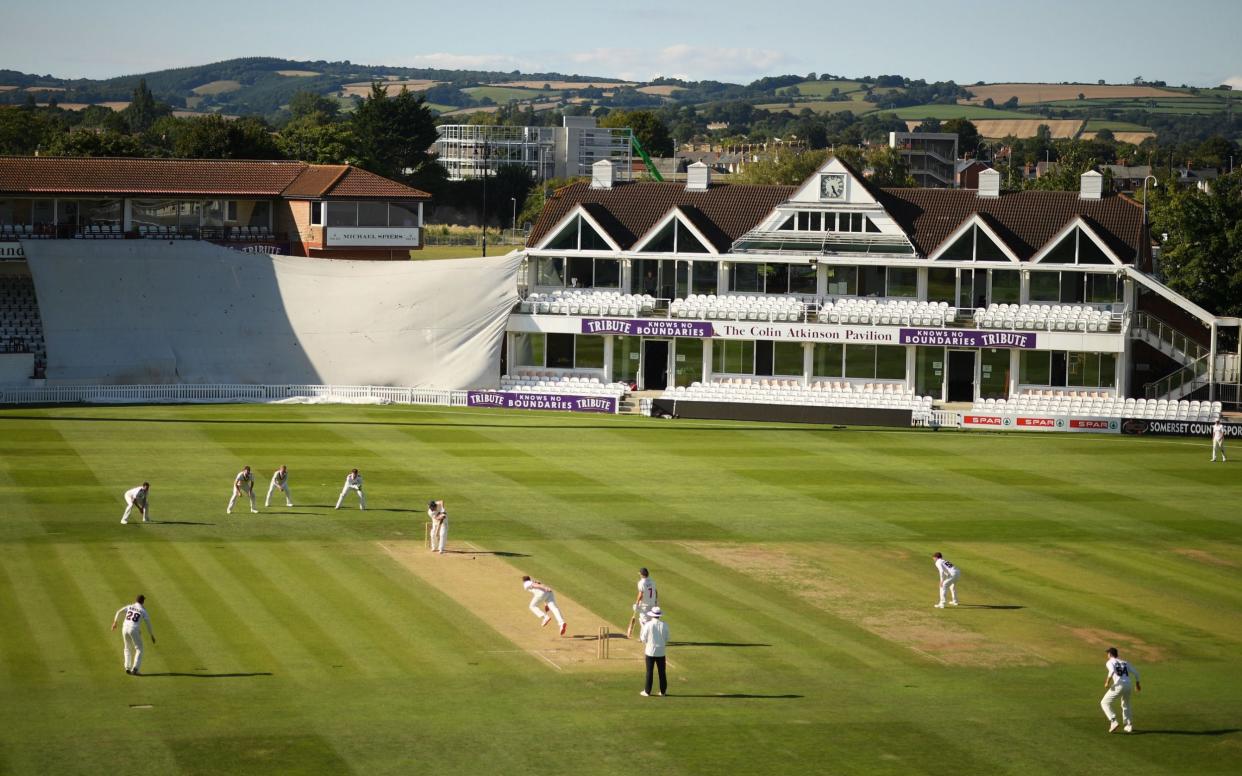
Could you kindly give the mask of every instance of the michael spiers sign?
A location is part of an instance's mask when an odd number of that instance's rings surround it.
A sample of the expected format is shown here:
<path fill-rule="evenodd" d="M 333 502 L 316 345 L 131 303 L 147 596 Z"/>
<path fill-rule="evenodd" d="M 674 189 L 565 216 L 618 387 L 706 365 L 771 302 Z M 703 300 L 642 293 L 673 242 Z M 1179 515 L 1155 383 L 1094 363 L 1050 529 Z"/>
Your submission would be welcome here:
<path fill-rule="evenodd" d="M 618 409 L 618 400 L 614 397 L 592 396 L 579 396 L 559 394 L 493 391 L 468 391 L 467 396 L 467 405 L 473 407 L 491 407 L 505 409 L 522 409 L 615 414 Z"/>

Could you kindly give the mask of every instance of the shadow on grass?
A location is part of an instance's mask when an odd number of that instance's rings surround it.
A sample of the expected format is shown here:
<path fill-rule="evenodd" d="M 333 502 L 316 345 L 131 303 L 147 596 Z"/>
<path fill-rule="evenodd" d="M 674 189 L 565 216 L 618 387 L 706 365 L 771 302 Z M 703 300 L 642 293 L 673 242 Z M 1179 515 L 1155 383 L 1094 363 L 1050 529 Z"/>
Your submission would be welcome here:
<path fill-rule="evenodd" d="M 530 557 L 530 554 L 508 551 L 465 550 L 455 549 L 447 549 L 444 554 L 461 555 L 473 555 L 486 556 L 509 557 L 519 558 Z"/>
<path fill-rule="evenodd" d="M 215 674 L 201 673 L 167 672 L 162 673 L 143 673 L 139 674 L 140 678 L 171 677 L 182 677 L 215 679 L 224 678 L 245 678 L 267 676 L 272 676 L 273 674 L 269 672 L 239 673 L 219 673 Z"/>
<path fill-rule="evenodd" d="M 1003 605 L 981 604 L 961 604 L 956 608 L 965 609 L 1003 610 L 1023 610 L 1025 607 L 1021 605 Z"/>
<path fill-rule="evenodd" d="M 768 695 L 762 694 L 736 693 L 694 694 L 675 693 L 665 697 L 675 698 L 727 699 L 803 699 L 805 696 L 798 694 L 772 694 Z"/>
<path fill-rule="evenodd" d="M 681 641 L 670 641 L 667 646 L 674 647 L 717 647 L 734 648 L 757 647 L 770 647 L 770 644 L 762 643 L 744 643 L 722 642 L 703 642 Z"/>
<path fill-rule="evenodd" d="M 1223 736 L 1230 735 L 1242 732 L 1242 729 L 1236 728 L 1228 728 L 1224 729 L 1204 730 L 1138 730 L 1130 735 L 1160 735 L 1183 736 Z"/>

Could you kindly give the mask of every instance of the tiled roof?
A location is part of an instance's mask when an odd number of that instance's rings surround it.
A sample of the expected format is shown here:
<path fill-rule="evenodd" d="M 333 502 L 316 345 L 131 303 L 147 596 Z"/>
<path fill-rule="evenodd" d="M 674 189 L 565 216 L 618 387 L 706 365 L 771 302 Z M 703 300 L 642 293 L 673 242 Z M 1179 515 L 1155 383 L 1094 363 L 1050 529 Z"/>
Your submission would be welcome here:
<path fill-rule="evenodd" d="M 980 198 L 974 190 L 918 188 L 882 189 L 863 182 L 864 186 L 907 233 L 921 256 L 930 255 L 954 230 L 977 212 L 1021 260 L 1028 260 L 1075 217 L 1082 216 L 1122 261 L 1131 262 L 1142 245 L 1141 205 L 1122 195 L 1107 195 L 1099 200 L 1081 200 L 1078 192 L 1028 191 L 1002 193 L 998 198 Z M 624 250 L 677 206 L 711 241 L 720 252 L 727 252 L 735 240 L 760 223 L 775 207 L 787 201 L 798 187 L 742 184 L 713 184 L 706 192 L 687 191 L 683 183 L 622 182 L 609 189 L 593 189 L 584 181 L 560 189 L 551 197 L 532 230 L 527 244 L 537 246 L 564 216 L 581 203 Z"/>
<path fill-rule="evenodd" d="M 705 191 L 687 191 L 684 182 L 619 182 L 611 189 L 592 189 L 588 182 L 578 182 L 557 191 L 549 200 L 533 227 L 527 243 L 532 246 L 542 242 L 553 227 L 579 204 L 584 205 L 609 233 L 622 249 L 628 249 L 673 207 L 681 207 L 721 252 L 728 251 L 734 241 L 755 226 L 777 205 L 787 200 L 797 187 L 742 184 L 713 184 Z M 715 228 L 703 229 L 703 220 L 711 223 Z M 601 221 L 600 212 L 606 213 L 610 222 Z"/>
<path fill-rule="evenodd" d="M 428 194 L 349 166 L 315 165 L 294 161 L 49 157 L 0 157 L 0 191 L 8 194 L 108 196 L 139 195 L 164 196 L 228 196 L 314 198 L 372 197 L 395 198 L 429 198 Z"/>

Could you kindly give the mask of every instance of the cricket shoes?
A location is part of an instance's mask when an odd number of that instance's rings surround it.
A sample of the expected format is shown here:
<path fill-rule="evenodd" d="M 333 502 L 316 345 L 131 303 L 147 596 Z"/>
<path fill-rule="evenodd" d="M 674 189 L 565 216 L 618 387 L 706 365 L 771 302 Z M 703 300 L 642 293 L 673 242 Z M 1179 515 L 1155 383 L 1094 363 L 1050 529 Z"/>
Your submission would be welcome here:
<path fill-rule="evenodd" d="M 132 669 L 128 668 L 125 668 L 125 673 L 128 674 L 132 674 Z"/>
<path fill-rule="evenodd" d="M 952 601 L 951 600 L 950 605 L 954 606 L 958 606 L 959 605 L 957 601 Z"/>
<path fill-rule="evenodd" d="M 1110 723 L 1109 732 L 1110 734 L 1116 732 L 1120 726 L 1120 722 L 1114 721 Z"/>
<path fill-rule="evenodd" d="M 552 619 L 550 615 L 545 615 L 542 620 L 541 626 L 546 626 L 550 623 L 551 619 Z"/>
<path fill-rule="evenodd" d="M 123 519 L 120 522 L 120 524 L 125 525 L 127 525 L 127 520 Z"/>
<path fill-rule="evenodd" d="M 646 691 L 645 690 L 640 692 L 640 696 L 645 697 L 650 697 L 650 694 Z"/>
<path fill-rule="evenodd" d="M 945 608 L 945 604 L 941 603 L 937 603 L 939 604 L 934 605 L 934 608 L 940 609 L 944 609 Z"/>
<path fill-rule="evenodd" d="M 563 637 L 566 633 L 567 627 L 567 623 L 562 623 L 560 626 L 559 635 Z"/>
<path fill-rule="evenodd" d="M 258 514 L 259 512 L 259 510 L 253 509 L 251 511 L 252 514 Z"/>
<path fill-rule="evenodd" d="M 1131 724 L 1126 724 L 1123 729 L 1125 733 L 1129 734 L 1133 732 L 1133 728 Z"/>

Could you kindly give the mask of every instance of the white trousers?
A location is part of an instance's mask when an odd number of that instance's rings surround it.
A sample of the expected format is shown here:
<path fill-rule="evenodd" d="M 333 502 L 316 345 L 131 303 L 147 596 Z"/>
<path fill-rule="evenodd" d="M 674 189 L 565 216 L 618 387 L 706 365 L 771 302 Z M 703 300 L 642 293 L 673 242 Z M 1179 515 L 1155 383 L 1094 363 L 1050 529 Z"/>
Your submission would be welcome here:
<path fill-rule="evenodd" d="M 336 503 L 335 508 L 339 509 L 346 495 L 351 488 L 357 492 L 359 500 L 359 508 L 365 511 L 366 505 L 366 498 L 364 492 L 360 486 L 345 485 L 340 494 Z"/>
<path fill-rule="evenodd" d="M 133 509 L 137 508 L 141 511 L 143 511 L 143 522 L 149 522 L 149 513 L 133 501 L 127 499 L 126 506 L 121 521 L 122 524 L 126 524 Z"/>
<path fill-rule="evenodd" d="M 1225 456 L 1224 441 L 1213 440 L 1212 445 L 1212 455 L 1211 460 L 1215 461 L 1219 452 L 1220 457 L 1222 461 L 1228 461 Z"/>
<path fill-rule="evenodd" d="M 547 606 L 547 613 L 550 613 L 556 620 L 559 625 L 563 625 L 565 621 L 556 603 L 554 593 L 541 591 L 533 596 L 529 609 L 541 620 L 545 617 L 544 607 Z"/>
<path fill-rule="evenodd" d="M 950 595 L 950 599 L 953 603 L 957 603 L 956 588 L 956 584 L 959 580 L 960 574 L 956 574 L 941 580 L 940 586 L 939 602 L 942 606 L 945 602 L 947 590 Z"/>
<path fill-rule="evenodd" d="M 124 669 L 138 671 L 141 665 L 143 650 L 143 644 L 140 630 L 134 629 L 123 629 L 122 633 L 123 639 Z"/>
<path fill-rule="evenodd" d="M 430 546 L 431 550 L 440 552 L 444 554 L 448 529 L 448 522 L 446 518 L 438 523 L 434 520 L 431 521 Z"/>
<path fill-rule="evenodd" d="M 639 624 L 645 624 L 650 618 L 649 611 L 657 605 L 644 602 L 637 604 L 635 611 L 637 615 Z"/>
<path fill-rule="evenodd" d="M 1123 723 L 1128 726 L 1132 724 L 1131 709 L 1131 687 L 1129 683 L 1114 683 L 1105 694 L 1100 703 L 1102 709 L 1110 722 L 1115 722 L 1117 718 L 1112 708 L 1115 702 L 1120 698 L 1120 703 Z"/>
<path fill-rule="evenodd" d="M 250 505 L 250 509 L 253 511 L 257 511 L 256 506 L 256 498 L 252 487 L 241 492 L 245 492 L 249 499 Z M 234 488 L 233 492 L 225 512 L 231 512 L 239 495 L 238 489 Z"/>
<path fill-rule="evenodd" d="M 265 501 L 265 506 L 270 507 L 270 503 L 273 492 L 277 490 L 284 492 L 287 507 L 292 507 L 291 493 L 288 486 L 287 482 L 283 484 L 278 484 L 274 482 L 270 484 Z"/>

